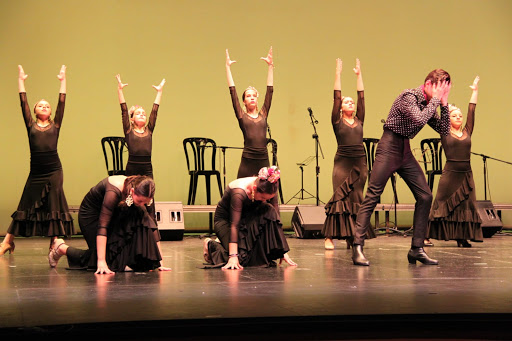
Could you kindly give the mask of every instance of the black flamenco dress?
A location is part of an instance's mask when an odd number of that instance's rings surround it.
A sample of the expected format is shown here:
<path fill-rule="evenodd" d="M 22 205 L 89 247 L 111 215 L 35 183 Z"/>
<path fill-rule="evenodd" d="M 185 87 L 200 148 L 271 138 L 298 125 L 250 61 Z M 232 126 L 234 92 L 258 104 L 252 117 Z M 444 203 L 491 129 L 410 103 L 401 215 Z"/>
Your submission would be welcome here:
<path fill-rule="evenodd" d="M 125 176 L 140 175 L 150 176 L 153 180 L 153 171 L 151 158 L 152 154 L 152 137 L 156 124 L 157 116 L 159 105 L 155 103 L 153 105 L 149 120 L 144 133 L 138 133 L 134 131 L 131 124 L 127 106 L 126 103 L 121 103 L 122 118 L 123 128 L 125 136 L 125 140 L 129 153 L 128 159 L 125 172 Z M 153 202 L 149 208 L 148 206 L 148 211 L 152 217 L 156 220 L 155 202 Z"/>
<path fill-rule="evenodd" d="M 437 192 L 429 216 L 429 238 L 441 240 L 461 240 L 484 241 L 481 226 L 481 220 L 477 212 L 475 186 L 470 162 L 471 152 L 471 137 L 473 130 L 476 105 L 471 103 L 469 105 L 466 123 L 461 138 L 450 134 L 446 136 L 441 136 L 442 145 L 446 156 L 446 160 L 439 183 Z"/>
<path fill-rule="evenodd" d="M 28 102 L 26 92 L 21 92 L 20 97 L 21 107 L 28 135 L 31 156 L 30 165 L 30 172 L 17 209 L 11 216 L 12 220 L 7 232 L 15 236 L 29 237 L 34 236 L 70 236 L 75 234 L 73 219 L 70 213 L 63 188 L 63 171 L 57 149 L 59 135 L 64 113 L 66 94 L 59 94 L 59 100 L 53 121 L 47 127 L 41 127 L 33 120 Z"/>
<path fill-rule="evenodd" d="M 229 258 L 229 242 L 238 243 L 239 263 L 243 266 L 253 266 L 268 267 L 275 266 L 274 260 L 282 258 L 289 249 L 281 224 L 278 210 L 277 197 L 271 198 L 271 203 L 259 201 L 252 202 L 242 188 L 232 188 L 228 186 L 216 208 L 214 222 L 214 231 L 220 242 L 212 241 L 208 242 L 208 252 L 212 261 L 213 265 L 205 265 L 205 268 L 213 268 L 225 266 Z"/>
<path fill-rule="evenodd" d="M 332 178 L 333 188 L 333 195 L 325 206 L 326 218 L 321 232 L 326 238 L 337 239 L 347 239 L 354 237 L 356 216 L 363 200 L 363 191 L 368 175 L 367 163 L 363 143 L 363 127 L 365 112 L 364 91 L 358 91 L 357 109 L 353 124 L 349 124 L 342 116 L 340 112 L 342 100 L 340 90 L 335 90 L 331 121 L 338 144 L 338 148 L 334 160 L 334 165 Z M 375 238 L 375 233 L 373 229 L 369 229 L 366 238 Z"/>
<path fill-rule="evenodd" d="M 229 87 L 233 106 L 238 122 L 244 138 L 244 146 L 242 154 L 241 161 L 238 171 L 237 178 L 250 177 L 257 175 L 260 169 L 264 167 L 270 166 L 267 148 L 267 120 L 271 104 L 273 92 L 273 86 L 267 86 L 265 98 L 263 106 L 258 113 L 258 117 L 254 118 L 245 113 L 240 105 L 235 86 Z"/>
<path fill-rule="evenodd" d="M 115 272 L 125 271 L 126 265 L 135 271 L 147 271 L 155 269 L 160 266 L 161 257 L 157 243 L 160 239 L 155 222 L 150 217 L 145 208 L 134 205 L 127 207 L 118 206 L 122 195 L 120 190 L 109 182 L 109 178 L 105 178 L 90 190 L 81 203 L 78 217 L 80 227 L 89 248 L 88 250 L 82 250 L 70 246 L 66 251 L 70 269 L 86 269 L 95 270 L 97 266 L 97 258 L 96 239 L 97 235 L 107 236 L 107 241 L 105 258 L 109 269 Z"/>

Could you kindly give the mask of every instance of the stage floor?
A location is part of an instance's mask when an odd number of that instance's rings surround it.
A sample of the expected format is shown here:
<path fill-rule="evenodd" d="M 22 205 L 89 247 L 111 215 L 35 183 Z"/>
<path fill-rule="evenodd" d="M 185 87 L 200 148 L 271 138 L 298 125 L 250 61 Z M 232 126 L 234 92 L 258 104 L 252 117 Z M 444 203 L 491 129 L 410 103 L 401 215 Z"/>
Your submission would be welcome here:
<path fill-rule="evenodd" d="M 266 340 L 287 338 L 295 340 L 316 339 L 448 339 L 452 340 L 487 339 L 512 339 L 512 283 L 512 236 L 505 234 L 497 234 L 481 243 L 472 243 L 473 248 L 457 248 L 455 242 L 433 241 L 436 246 L 425 248 L 430 256 L 439 260 L 439 266 L 409 265 L 406 257 L 411 237 L 382 235 L 366 242 L 365 253 L 371 263 L 371 267 L 357 267 L 353 265 L 344 241 L 337 241 L 335 251 L 323 250 L 323 239 L 298 239 L 288 235 L 291 258 L 299 264 L 296 268 L 284 265 L 273 268 L 246 268 L 240 271 L 204 270 L 199 268 L 202 264 L 202 240 L 200 236 L 185 236 L 183 241 L 163 241 L 164 264 L 173 268 L 172 272 L 120 273 L 113 275 L 95 275 L 91 272 L 66 270 L 67 262 L 64 256 L 56 269 L 49 268 L 47 258 L 49 239 L 37 238 L 16 238 L 16 252 L 0 257 L 0 335 L 71 336 L 89 336 L 98 339 L 169 339 L 225 339 Z M 72 237 L 67 243 L 77 247 L 86 247 L 82 237 Z"/>

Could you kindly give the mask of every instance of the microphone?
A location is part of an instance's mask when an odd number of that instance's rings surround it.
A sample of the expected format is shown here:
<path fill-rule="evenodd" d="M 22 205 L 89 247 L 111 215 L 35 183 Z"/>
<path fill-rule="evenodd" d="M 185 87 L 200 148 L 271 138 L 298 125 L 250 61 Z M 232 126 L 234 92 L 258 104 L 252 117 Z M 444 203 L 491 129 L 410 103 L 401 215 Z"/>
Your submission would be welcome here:
<path fill-rule="evenodd" d="M 307 109 L 312 120 L 313 121 L 314 119 L 314 123 L 317 124 L 318 124 L 318 119 L 317 121 L 313 114 L 311 107 L 308 107 Z"/>

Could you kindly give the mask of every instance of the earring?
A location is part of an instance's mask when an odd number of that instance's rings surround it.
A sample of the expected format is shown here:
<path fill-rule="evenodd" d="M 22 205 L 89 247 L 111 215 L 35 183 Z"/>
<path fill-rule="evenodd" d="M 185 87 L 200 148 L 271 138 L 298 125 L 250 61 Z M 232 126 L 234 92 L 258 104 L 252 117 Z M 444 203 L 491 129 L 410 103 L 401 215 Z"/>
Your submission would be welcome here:
<path fill-rule="evenodd" d="M 153 199 L 151 199 L 148 203 L 147 205 L 148 207 L 152 205 L 153 201 Z"/>
<path fill-rule="evenodd" d="M 133 198 L 131 193 L 130 193 L 125 200 L 127 206 L 130 207 L 133 203 Z"/>
<path fill-rule="evenodd" d="M 255 200 L 255 194 L 256 186 L 254 186 L 252 187 L 251 198 L 252 202 L 256 201 Z"/>

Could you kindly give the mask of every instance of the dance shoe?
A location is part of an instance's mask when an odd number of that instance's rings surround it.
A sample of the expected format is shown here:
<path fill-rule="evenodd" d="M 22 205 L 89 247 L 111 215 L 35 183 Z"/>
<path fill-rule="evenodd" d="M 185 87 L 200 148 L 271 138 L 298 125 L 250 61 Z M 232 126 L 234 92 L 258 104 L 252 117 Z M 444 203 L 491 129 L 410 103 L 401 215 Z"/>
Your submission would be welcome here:
<path fill-rule="evenodd" d="M 49 252 L 48 257 L 50 267 L 54 268 L 57 266 L 59 259 L 63 256 L 58 251 L 61 245 L 65 244 L 64 240 L 62 239 L 55 239 L 53 242 L 52 247 Z"/>
<path fill-rule="evenodd" d="M 430 240 L 431 239 L 425 239 L 424 242 L 424 246 L 431 247 L 435 246 L 434 245 Z"/>
<path fill-rule="evenodd" d="M 335 247 L 334 246 L 332 239 L 328 238 L 325 238 L 324 246 L 326 250 L 334 250 Z"/>
<path fill-rule="evenodd" d="M 365 266 L 369 266 L 370 262 L 366 259 L 363 253 L 363 249 L 362 245 L 356 244 L 354 244 L 352 250 L 353 250 L 352 254 L 352 258 L 354 265 Z"/>
<path fill-rule="evenodd" d="M 0 255 L 4 255 L 8 250 L 9 252 L 9 254 L 14 253 L 15 246 L 14 242 L 10 243 L 6 242 L 0 244 Z"/>
<path fill-rule="evenodd" d="M 464 247 L 468 248 L 473 246 L 467 241 L 468 240 L 463 239 L 458 239 L 457 242 L 457 247 Z"/>
<path fill-rule="evenodd" d="M 438 261 L 429 257 L 425 252 L 423 248 L 411 248 L 408 253 L 408 260 L 410 264 L 415 264 L 417 260 L 418 261 L 426 265 L 438 265 Z"/>

